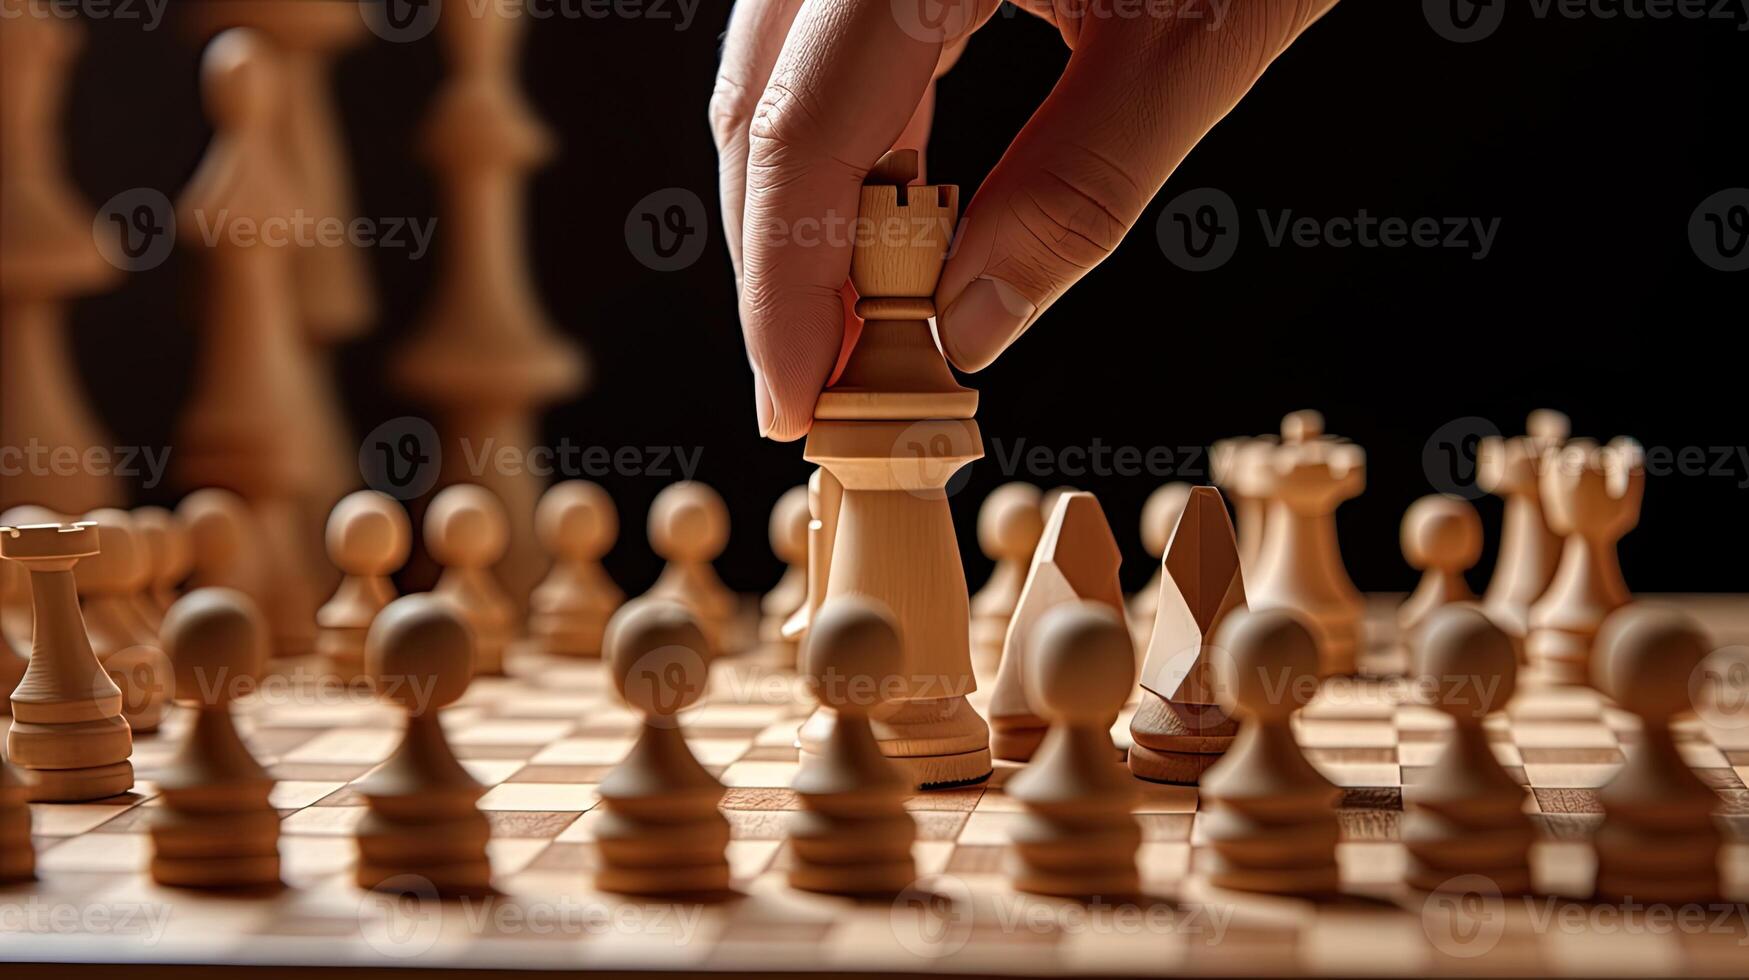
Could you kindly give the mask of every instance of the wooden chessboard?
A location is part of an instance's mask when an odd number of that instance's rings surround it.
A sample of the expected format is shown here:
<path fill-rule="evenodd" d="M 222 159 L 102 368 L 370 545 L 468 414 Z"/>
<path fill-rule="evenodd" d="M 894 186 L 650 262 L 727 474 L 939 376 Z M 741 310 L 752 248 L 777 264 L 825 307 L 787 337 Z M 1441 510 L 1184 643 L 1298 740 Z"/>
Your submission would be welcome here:
<path fill-rule="evenodd" d="M 792 737 L 803 712 L 795 677 L 747 658 L 719 663 L 710 696 L 686 717 L 694 751 L 729 787 L 724 805 L 734 832 L 729 854 L 741 897 L 714 905 L 621 900 L 590 890 L 597 781 L 627 750 L 633 716 L 616 702 L 599 663 L 521 655 L 512 659 L 513 678 L 480 679 L 444 720 L 459 755 L 488 790 L 481 803 L 494 828 L 490 854 L 504 898 L 443 904 L 417 896 L 384 900 L 351 885 L 352 829 L 365 810 L 351 786 L 396 744 L 398 717 L 359 689 L 322 687 L 312 665 L 294 664 L 243 706 L 250 743 L 279 782 L 273 798 L 283 815 L 284 891 L 266 895 L 213 895 L 158 888 L 146 875 L 154 773 L 172 753 L 180 723 L 136 743 L 137 791 L 103 803 L 34 805 L 41 881 L 0 891 L 0 961 L 133 965 L 128 974 L 186 972 L 174 964 L 252 966 L 273 974 L 314 966 L 490 970 L 562 968 L 687 973 L 766 971 L 955 974 L 996 976 L 1429 973 L 1542 974 L 1742 973 L 1749 964 L 1749 915 L 1736 905 L 1665 913 L 1546 897 L 1425 899 L 1397 884 L 1407 855 L 1397 838 L 1404 800 L 1439 748 L 1443 719 L 1427 708 L 1403 704 L 1402 655 L 1389 643 L 1389 602 L 1379 600 L 1366 668 L 1381 675 L 1329 683 L 1296 725 L 1310 758 L 1344 789 L 1340 858 L 1347 899 L 1322 904 L 1214 892 L 1189 876 L 1198 859 L 1195 790 L 1139 783 L 1146 902 L 1093 906 L 1017 895 L 1003 878 L 1007 826 L 1019 808 L 1001 789 L 1015 768 L 1002 764 L 989 786 L 917 795 L 910 805 L 918 821 L 920 885 L 896 902 L 857 903 L 788 890 L 782 841 L 797 759 Z M 1597 793 L 1636 736 L 1633 722 L 1585 690 L 1526 691 L 1492 730 L 1499 758 L 1525 783 L 1543 839 L 1535 856 L 1541 887 L 1558 895 L 1584 896 L 1594 864 L 1585 838 L 1599 819 Z M 1720 793 L 1733 841 L 1749 840 L 1749 718 L 1710 716 L 1680 726 L 1684 757 Z M 1736 597 L 1681 598 L 1725 644 L 1749 641 L 1749 600 Z M 1749 849 L 1738 842 L 1727 850 L 1728 883 L 1738 899 L 1749 895 Z"/>

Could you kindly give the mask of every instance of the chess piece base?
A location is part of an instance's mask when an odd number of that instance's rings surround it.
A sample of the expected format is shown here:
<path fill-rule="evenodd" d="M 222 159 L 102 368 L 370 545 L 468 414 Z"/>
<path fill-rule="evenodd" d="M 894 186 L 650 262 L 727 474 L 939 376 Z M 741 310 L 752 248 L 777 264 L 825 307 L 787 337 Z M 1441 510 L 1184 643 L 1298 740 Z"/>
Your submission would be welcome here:
<path fill-rule="evenodd" d="M 1132 774 L 1147 781 L 1178 785 L 1197 785 L 1206 771 L 1214 766 L 1223 757 L 1223 753 L 1178 752 L 1154 749 L 1139 743 L 1133 743 L 1128 754 L 1128 764 Z"/>
<path fill-rule="evenodd" d="M 90 801 L 116 796 L 130 791 L 134 784 L 134 769 L 128 761 L 115 764 L 81 769 L 31 769 L 34 780 L 29 793 L 30 802 L 48 802 L 71 803 Z"/>
<path fill-rule="evenodd" d="M 217 858 L 178 858 L 154 856 L 150 865 L 150 873 L 156 883 L 167 886 L 197 888 L 276 888 L 281 886 L 279 855 L 241 856 Z"/>

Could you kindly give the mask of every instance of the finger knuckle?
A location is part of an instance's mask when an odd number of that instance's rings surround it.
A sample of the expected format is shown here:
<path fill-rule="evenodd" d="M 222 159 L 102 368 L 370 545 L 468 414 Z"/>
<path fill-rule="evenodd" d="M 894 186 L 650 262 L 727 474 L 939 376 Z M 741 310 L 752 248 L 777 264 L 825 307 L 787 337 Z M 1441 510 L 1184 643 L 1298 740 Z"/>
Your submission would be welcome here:
<path fill-rule="evenodd" d="M 708 104 L 708 119 L 718 146 L 722 147 L 744 138 L 750 124 L 753 113 L 752 101 L 745 87 L 735 80 L 725 75 L 718 77 Z"/>

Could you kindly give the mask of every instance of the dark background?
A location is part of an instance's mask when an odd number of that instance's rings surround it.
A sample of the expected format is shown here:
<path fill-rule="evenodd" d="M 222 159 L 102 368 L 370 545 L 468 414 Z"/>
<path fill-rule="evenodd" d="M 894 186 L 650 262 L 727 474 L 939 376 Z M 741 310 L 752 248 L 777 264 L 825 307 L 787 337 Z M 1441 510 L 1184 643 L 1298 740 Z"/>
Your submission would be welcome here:
<path fill-rule="evenodd" d="M 1632 434 L 1650 447 L 1742 445 L 1743 366 L 1730 333 L 1742 328 L 1745 277 L 1708 269 L 1688 244 L 1687 221 L 1708 194 L 1745 183 L 1745 45 L 1738 21 L 1539 18 L 1515 2 L 1492 37 L 1462 45 L 1440 37 L 1418 3 L 1345 0 L 1286 54 L 1174 174 L 1131 238 L 996 365 L 975 378 L 985 439 L 1053 448 L 1198 446 L 1228 435 L 1272 431 L 1283 411 L 1314 406 L 1369 451 L 1369 491 L 1339 512 L 1346 564 L 1363 590 L 1405 589 L 1414 581 L 1397 548 L 1402 509 L 1430 487 L 1422 465 L 1429 436 L 1451 420 L 1481 415 L 1512 434 L 1539 405 L 1567 410 L 1581 435 Z M 550 18 L 531 25 L 523 73 L 529 100 L 563 139 L 564 154 L 529 186 L 534 275 L 554 320 L 588 347 L 596 369 L 592 390 L 549 414 L 546 437 L 600 446 L 703 446 L 701 477 L 725 493 L 736 527 L 720 569 L 734 587 L 764 589 L 779 571 L 765 544 L 768 507 L 780 492 L 808 475 L 799 448 L 758 439 L 730 272 L 714 212 L 704 258 L 683 272 L 656 273 L 635 260 L 622 231 L 629 210 L 652 190 L 689 188 L 715 209 L 717 164 L 704 115 L 728 6 L 705 0 L 688 31 L 671 20 Z M 207 140 L 195 84 L 198 49 L 175 2 L 158 31 L 116 20 L 91 23 L 69 103 L 69 162 L 92 204 L 135 186 L 179 192 Z M 77 356 L 99 410 L 121 444 L 165 445 L 187 387 L 196 334 L 190 257 L 183 254 L 76 308 Z M 1485 262 L 1446 249 L 1269 248 L 1253 233 L 1219 271 L 1184 273 L 1166 261 L 1153 233 L 1162 205 L 1183 190 L 1222 188 L 1248 216 L 1259 208 L 1315 216 L 1499 216 L 1500 236 Z M 335 85 L 356 174 L 360 215 L 432 216 L 433 184 L 410 148 L 442 70 L 435 38 L 399 45 L 370 37 L 338 64 Z M 941 88 L 930 173 L 971 190 L 1050 88 L 1067 56 L 1055 29 L 1009 9 L 979 35 Z M 1654 477 L 1640 527 L 1622 546 L 1629 583 L 1638 590 L 1749 590 L 1742 505 L 1749 469 L 1739 460 L 1727 475 Z M 436 258 L 370 250 L 383 315 L 372 334 L 340 355 L 349 411 L 359 431 L 418 409 L 386 386 L 382 369 L 431 291 Z M 1151 573 L 1135 535 L 1142 500 L 1163 478 L 999 472 L 992 452 L 953 500 L 975 588 L 987 567 L 972 538 L 977 501 L 1006 478 L 1098 492 L 1126 550 L 1126 582 L 1133 588 Z M 648 503 L 664 480 L 605 477 L 626 527 L 609 567 L 635 593 L 659 570 L 641 534 Z M 1481 500 L 1492 538 L 1499 502 Z"/>

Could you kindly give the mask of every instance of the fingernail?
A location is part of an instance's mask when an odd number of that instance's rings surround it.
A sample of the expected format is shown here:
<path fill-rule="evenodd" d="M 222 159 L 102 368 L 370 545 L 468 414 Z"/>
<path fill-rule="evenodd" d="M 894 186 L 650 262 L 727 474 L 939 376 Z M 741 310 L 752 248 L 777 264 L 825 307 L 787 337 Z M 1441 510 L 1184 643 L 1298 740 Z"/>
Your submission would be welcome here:
<path fill-rule="evenodd" d="M 757 421 L 761 438 L 769 436 L 773 428 L 775 420 L 775 406 L 768 386 L 761 372 L 755 367 L 754 374 Z"/>
<path fill-rule="evenodd" d="M 966 372 L 976 372 L 988 366 L 1026 329 L 1036 312 L 1036 306 L 1009 283 L 993 277 L 985 276 L 974 280 L 949 306 L 942 315 L 939 326 L 946 354 L 956 367 Z"/>

